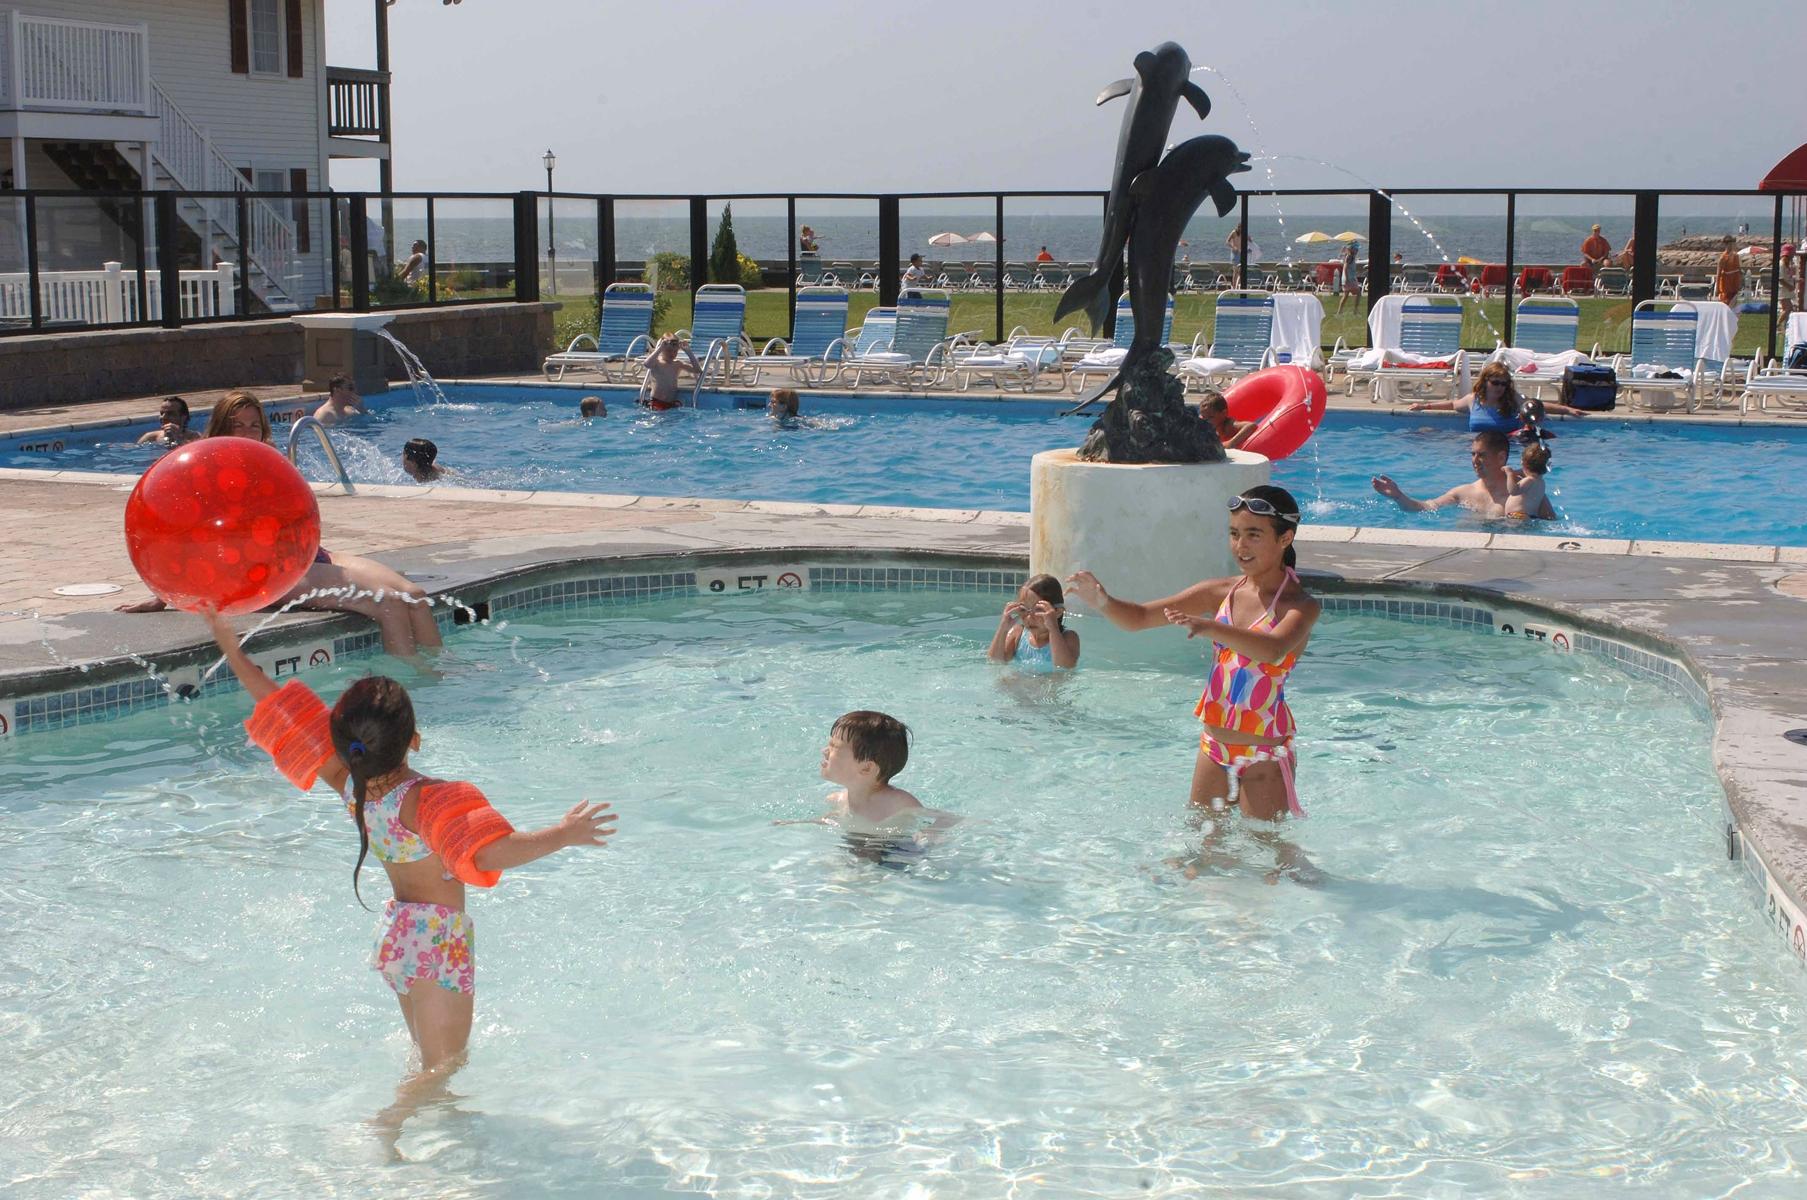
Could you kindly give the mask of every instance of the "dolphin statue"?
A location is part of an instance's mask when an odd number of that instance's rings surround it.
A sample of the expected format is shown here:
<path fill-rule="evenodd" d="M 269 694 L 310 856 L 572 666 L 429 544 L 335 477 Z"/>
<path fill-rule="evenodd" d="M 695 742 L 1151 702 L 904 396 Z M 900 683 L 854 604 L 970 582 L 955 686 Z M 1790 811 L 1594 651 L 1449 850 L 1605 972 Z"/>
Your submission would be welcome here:
<path fill-rule="evenodd" d="M 1190 80 L 1191 64 L 1185 51 L 1174 42 L 1164 42 L 1153 50 L 1140 52 L 1134 60 L 1135 76 L 1113 82 L 1097 96 L 1099 106 L 1122 95 L 1129 97 L 1119 135 L 1116 164 L 1094 271 L 1069 286 L 1055 311 L 1055 320 L 1082 308 L 1089 314 L 1094 331 L 1102 326 L 1114 297 L 1110 293 L 1110 278 L 1121 260 L 1132 224 L 1132 188 L 1138 177 L 1155 167 L 1161 158 L 1179 101 L 1186 99 L 1203 119 L 1209 114 L 1210 102 L 1203 90 Z"/>
<path fill-rule="evenodd" d="M 1237 193 L 1228 181 L 1228 175 L 1249 170 L 1247 153 L 1223 136 L 1207 135 L 1191 139 L 1174 148 L 1157 166 L 1137 177 L 1129 197 L 1136 213 L 1129 239 L 1129 292 L 1136 333 L 1117 373 L 1067 413 L 1077 413 L 1121 384 L 1124 370 L 1159 347 L 1175 254 L 1183 231 L 1204 199 L 1210 196 L 1220 217 L 1227 215 L 1237 202 Z"/>

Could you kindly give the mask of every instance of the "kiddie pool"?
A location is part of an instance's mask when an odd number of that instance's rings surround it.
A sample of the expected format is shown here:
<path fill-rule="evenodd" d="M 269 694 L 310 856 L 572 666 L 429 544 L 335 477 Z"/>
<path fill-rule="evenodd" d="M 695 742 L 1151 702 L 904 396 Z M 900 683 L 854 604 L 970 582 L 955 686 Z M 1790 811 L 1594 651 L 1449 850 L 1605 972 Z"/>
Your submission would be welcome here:
<path fill-rule="evenodd" d="M 622 832 L 608 851 L 562 853 L 473 898 L 481 984 L 472 1058 L 447 1099 L 410 1120 L 392 1165 L 363 1123 L 391 1101 L 407 1045 L 392 999 L 365 964 L 373 919 L 350 894 L 355 835 L 326 793 L 298 798 L 243 741 L 239 692 L 27 737 L 0 746 L 1 862 L 13 934 L 0 944 L 0 1022 L 14 1086 L 0 1168 L 14 1195 L 1289 1195 L 1787 1195 L 1807 1143 L 1797 1082 L 1807 1070 L 1796 968 L 1772 954 L 1724 856 L 1721 803 L 1698 684 L 1491 633 L 1496 614 L 1464 603 L 1334 597 L 1294 682 L 1307 819 L 1283 829 L 1324 878 L 1269 882 L 1272 852 L 1237 830 L 1209 863 L 1183 809 L 1202 659 L 1177 633 L 1121 634 L 1085 617 L 1082 669 L 1067 678 L 1027 677 L 982 661 L 1013 572 L 815 567 L 803 592 L 714 595 L 700 570 L 502 586 L 489 600 L 492 623 L 455 632 L 443 680 L 411 679 L 432 771 L 479 781 L 520 824 L 547 822 L 583 795 L 616 803 Z M 834 715 L 860 705 L 894 711 L 917 735 L 903 785 L 969 819 L 923 858 L 876 865 L 853 857 L 828 828 L 770 824 L 819 812 L 818 752 Z M 340 656 L 308 677 L 328 696 L 375 664 Z"/>

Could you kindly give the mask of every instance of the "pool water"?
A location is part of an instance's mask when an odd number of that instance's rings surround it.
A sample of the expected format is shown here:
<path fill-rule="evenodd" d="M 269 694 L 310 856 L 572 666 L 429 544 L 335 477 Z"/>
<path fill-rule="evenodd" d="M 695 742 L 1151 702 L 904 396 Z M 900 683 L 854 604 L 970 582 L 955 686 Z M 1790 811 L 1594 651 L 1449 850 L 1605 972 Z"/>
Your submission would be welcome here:
<path fill-rule="evenodd" d="M 760 395 L 705 396 L 705 408 L 645 415 L 610 392 L 610 416 L 587 425 L 574 421 L 578 392 L 540 388 L 466 385 L 447 388 L 453 404 L 416 406 L 404 391 L 334 437 L 356 481 L 408 484 L 398 461 L 408 439 L 425 436 L 439 445 L 440 461 L 460 472 L 446 482 L 493 488 L 1026 511 L 1029 506 L 1029 459 L 1042 450 L 1077 445 L 1090 418 L 1061 418 L 1057 403 L 806 396 L 803 420 L 781 428 L 765 416 Z M 1322 523 L 1420 529 L 1473 528 L 1560 535 L 1807 546 L 1807 429 L 1630 423 L 1607 416 L 1557 422 L 1550 492 L 1563 519 L 1555 522 L 1483 522 L 1458 511 L 1409 515 L 1372 491 L 1370 477 L 1388 473 L 1412 496 L 1429 499 L 1473 478 L 1465 424 L 1445 416 L 1399 417 L 1338 411 L 1298 455 L 1275 465 L 1275 480 L 1299 496 L 1309 520 Z M 72 442 L 63 454 L 0 452 L 0 465 L 139 471 L 156 458 L 156 448 Z M 301 459 L 311 478 L 331 478 L 324 457 L 309 437 Z"/>
<path fill-rule="evenodd" d="M 1807 1052 L 1799 970 L 1775 951 L 1727 862 L 1704 720 L 1664 689 L 1518 640 L 1357 618 L 1327 617 L 1295 677 L 1303 795 L 1312 817 L 1283 828 L 1323 880 L 1268 882 L 1273 852 L 1237 829 L 1194 879 L 1202 842 L 1182 804 L 1193 760 L 1200 647 L 1167 630 L 1127 636 L 1084 618 L 1082 668 L 1068 679 L 1027 676 L 982 661 L 1001 598 L 966 593 L 688 599 L 521 619 L 459 636 L 441 681 L 413 680 L 427 770 L 475 780 L 523 827 L 552 821 L 581 797 L 612 800 L 622 819 L 613 847 L 560 853 L 473 897 L 481 978 L 472 1059 L 445 1100 L 409 1121 L 392 1164 L 364 1123 L 389 1103 L 408 1051 L 394 1001 L 366 965 L 373 922 L 350 892 L 356 837 L 325 792 L 297 799 L 242 737 L 242 694 L 18 741 L 0 749 L 0 862 L 10 933 L 0 944 L 0 1037 L 10 1087 L 0 1169 L 11 1196 L 516 1196 L 1491 1195 L 1788 1195 L 1807 1142 L 1800 1088 Z M 921 861 L 897 871 L 854 858 L 828 827 L 771 823 L 821 812 L 820 749 L 836 714 L 879 706 L 912 724 L 916 745 L 899 783 L 967 819 Z M 323 677 L 328 695 L 369 667 L 361 662 Z"/>

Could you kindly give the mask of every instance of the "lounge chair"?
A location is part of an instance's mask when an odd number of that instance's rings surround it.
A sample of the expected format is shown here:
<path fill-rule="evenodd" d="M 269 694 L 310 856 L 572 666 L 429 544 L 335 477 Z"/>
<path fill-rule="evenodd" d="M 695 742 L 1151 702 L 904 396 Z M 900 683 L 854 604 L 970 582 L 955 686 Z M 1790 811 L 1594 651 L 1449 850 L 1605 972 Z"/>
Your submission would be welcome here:
<path fill-rule="evenodd" d="M 1596 293 L 1605 296 L 1629 296 L 1630 284 L 1630 274 L 1624 267 L 1603 267 L 1596 273 L 1595 282 Z"/>
<path fill-rule="evenodd" d="M 1577 293 L 1592 294 L 1596 289 L 1595 273 L 1591 267 L 1583 265 L 1563 268 L 1560 278 L 1560 293 L 1565 296 Z"/>
<path fill-rule="evenodd" d="M 842 372 L 852 371 L 854 386 L 860 386 L 868 372 L 880 378 L 907 387 L 918 381 L 925 387 L 942 380 L 951 364 L 953 346 L 967 344 L 968 334 L 948 336 L 947 327 L 951 301 L 945 290 L 909 288 L 903 291 L 895 308 L 895 330 L 889 342 L 872 341 L 869 351 L 849 355 Z"/>
<path fill-rule="evenodd" d="M 1490 297 L 1503 291 L 1510 282 L 1510 275 L 1504 263 L 1491 263 L 1482 265 L 1478 281 L 1480 286 L 1481 294 L 1485 297 Z"/>
<path fill-rule="evenodd" d="M 1432 290 L 1431 275 L 1427 265 L 1406 265 L 1399 271 L 1399 285 L 1397 290 L 1403 293 L 1416 294 L 1428 293 Z"/>
<path fill-rule="evenodd" d="M 1424 295 L 1408 297 L 1400 307 L 1399 346 L 1378 346 L 1350 360 L 1348 367 L 1351 388 L 1362 381 L 1371 385 L 1371 401 L 1394 400 L 1402 384 L 1411 390 L 1431 389 L 1449 396 L 1466 376 L 1466 361 L 1461 346 L 1461 330 L 1464 314 L 1463 300 L 1455 296 Z"/>
<path fill-rule="evenodd" d="M 1768 368 L 1759 369 L 1753 359 L 1746 372 L 1739 397 L 1740 413 L 1748 413 L 1754 401 L 1760 414 L 1770 411 L 1771 404 L 1775 404 L 1777 410 L 1799 412 L 1807 408 L 1807 371 L 1799 368 L 1792 369 L 1771 364 Z"/>
<path fill-rule="evenodd" d="M 1544 266 L 1526 266 L 1519 273 L 1517 290 L 1522 295 L 1530 295 L 1542 291 L 1552 291 L 1554 286 L 1550 269 Z"/>
<path fill-rule="evenodd" d="M 1513 346 L 1498 345 L 1488 361 L 1499 361 L 1511 370 L 1520 390 L 1540 395 L 1544 388 L 1559 384 L 1564 368 L 1589 361 L 1600 353 L 1597 344 L 1590 355 L 1579 350 L 1576 343 L 1579 332 L 1580 307 L 1573 299 L 1545 296 L 1523 298 L 1515 308 Z"/>
<path fill-rule="evenodd" d="M 754 386 L 758 384 L 764 370 L 770 368 L 788 369 L 794 378 L 810 387 L 825 383 L 846 352 L 845 328 L 849 301 L 847 290 L 836 287 L 811 287 L 797 289 L 792 338 L 788 344 L 781 338 L 771 339 L 760 354 L 751 359 Z"/>
<path fill-rule="evenodd" d="M 1091 376 L 1109 376 L 1119 369 L 1135 336 L 1135 321 L 1130 296 L 1126 293 L 1118 298 L 1113 339 L 1110 345 L 1093 348 L 1070 367 L 1069 375 L 1075 390 L 1083 390 L 1086 382 Z M 1166 299 L 1161 337 L 1161 343 L 1166 344 L 1171 334 L 1175 305 L 1174 298 L 1170 295 Z"/>
<path fill-rule="evenodd" d="M 1677 301 L 1653 300 L 1640 303 L 1632 310 L 1631 353 L 1616 356 L 1613 363 L 1621 391 L 1626 394 L 1628 406 L 1642 396 L 1646 408 L 1671 407 L 1678 401 L 1690 412 L 1696 407 L 1697 377 L 1706 371 L 1706 362 L 1696 357 L 1698 314 L 1692 304 Z M 1651 397 L 1660 397 L 1660 403 L 1653 404 Z"/>
<path fill-rule="evenodd" d="M 543 368 L 548 379 L 562 379 L 567 370 L 597 370 L 609 381 L 626 380 L 629 372 L 649 350 L 655 300 L 654 290 L 643 283 L 612 283 L 605 289 L 596 337 L 581 333 L 574 337 L 565 351 L 550 355 L 544 360 Z M 586 341 L 594 348 L 588 350 L 578 349 Z"/>
<path fill-rule="evenodd" d="M 1266 291 L 1230 290 L 1219 294 L 1216 301 L 1212 340 L 1203 353 L 1182 358 L 1175 368 L 1186 386 L 1218 386 L 1274 363 L 1275 355 L 1272 345 L 1275 297 Z"/>
<path fill-rule="evenodd" d="M 1026 392 L 1038 391 L 1044 379 L 1052 378 L 1054 391 L 1064 390 L 1066 383 L 1065 353 L 1068 341 L 1078 333 L 1070 329 L 1059 338 L 1029 334 L 1018 327 L 1004 344 L 995 347 L 981 343 L 969 349 L 957 347 L 952 350 L 952 373 L 957 390 L 964 391 L 976 380 L 985 379 L 1001 390 L 1016 388 Z"/>
<path fill-rule="evenodd" d="M 686 331 L 692 352 L 701 363 L 706 378 L 713 364 L 719 366 L 722 381 L 726 383 L 752 354 L 752 347 L 744 332 L 746 297 L 744 289 L 739 284 L 707 284 L 699 288 L 694 297 L 691 328 Z"/>

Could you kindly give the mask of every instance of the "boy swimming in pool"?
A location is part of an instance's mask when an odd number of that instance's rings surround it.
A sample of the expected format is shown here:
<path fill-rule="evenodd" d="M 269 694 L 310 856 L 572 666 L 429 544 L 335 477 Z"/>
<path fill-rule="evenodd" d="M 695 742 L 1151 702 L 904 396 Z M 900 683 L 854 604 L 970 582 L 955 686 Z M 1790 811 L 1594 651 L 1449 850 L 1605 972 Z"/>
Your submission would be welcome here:
<path fill-rule="evenodd" d="M 680 373 L 686 371 L 700 378 L 702 374 L 702 366 L 693 353 L 674 333 L 662 336 L 653 350 L 642 362 L 646 377 L 637 403 L 654 410 L 662 411 L 680 407 L 678 388 Z M 680 350 L 689 363 L 679 362 Z"/>
<path fill-rule="evenodd" d="M 842 787 L 828 798 L 830 811 L 812 822 L 840 827 L 857 855 L 868 857 L 862 850 L 894 848 L 899 842 L 923 841 L 960 821 L 958 816 L 924 806 L 914 795 L 890 783 L 907 765 L 910 735 L 908 728 L 894 717 L 868 709 L 844 713 L 834 724 L 821 758 L 820 777 Z M 917 823 L 930 818 L 929 827 L 916 834 Z M 810 823 L 783 821 L 779 824 Z"/>

